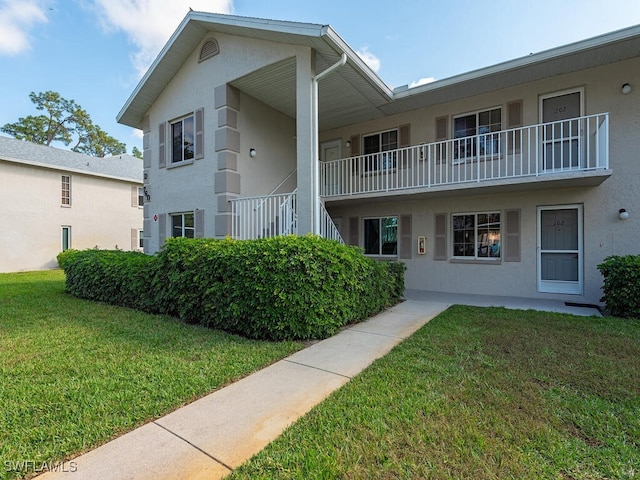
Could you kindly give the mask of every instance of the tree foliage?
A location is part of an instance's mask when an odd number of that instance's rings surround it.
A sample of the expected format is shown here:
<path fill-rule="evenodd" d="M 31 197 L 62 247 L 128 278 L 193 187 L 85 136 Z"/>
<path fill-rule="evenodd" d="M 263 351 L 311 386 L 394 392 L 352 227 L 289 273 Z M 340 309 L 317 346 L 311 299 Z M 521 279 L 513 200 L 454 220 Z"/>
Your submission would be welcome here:
<path fill-rule="evenodd" d="M 17 122 L 5 124 L 0 130 L 20 140 L 24 140 L 39 144 L 50 146 L 52 142 L 60 142 L 67 146 L 71 146 L 71 150 L 93 156 L 101 157 L 126 153 L 126 145 L 108 134 L 92 121 L 89 114 L 73 100 L 66 99 L 56 92 L 48 91 L 39 93 L 31 92 L 29 97 L 37 110 L 45 113 L 18 118 Z"/>

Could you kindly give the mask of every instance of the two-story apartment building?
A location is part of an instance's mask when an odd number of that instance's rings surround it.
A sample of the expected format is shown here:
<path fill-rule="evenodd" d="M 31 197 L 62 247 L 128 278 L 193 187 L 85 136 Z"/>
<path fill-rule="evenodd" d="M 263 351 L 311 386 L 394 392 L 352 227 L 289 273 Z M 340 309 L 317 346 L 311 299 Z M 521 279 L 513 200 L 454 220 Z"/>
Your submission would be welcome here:
<path fill-rule="evenodd" d="M 145 251 L 156 252 L 168 236 L 223 237 L 248 238 L 291 233 L 316 233 L 362 247 L 368 256 L 407 263 L 406 287 L 433 291 L 563 299 L 574 302 L 598 303 L 602 281 L 596 266 L 608 255 L 638 253 L 640 197 L 640 25 L 413 88 L 389 88 L 329 26 L 189 12 L 118 115 L 119 122 L 144 130 L 145 185 L 151 197 L 145 205 Z"/>
<path fill-rule="evenodd" d="M 57 268 L 57 253 L 70 248 L 81 249 L 98 247 L 104 249 L 141 250 L 144 200 L 142 160 L 128 155 L 100 158 L 5 137 L 0 137 L 0 217 L 3 223 L 3 230 L 0 236 L 0 272 L 11 272 Z"/>

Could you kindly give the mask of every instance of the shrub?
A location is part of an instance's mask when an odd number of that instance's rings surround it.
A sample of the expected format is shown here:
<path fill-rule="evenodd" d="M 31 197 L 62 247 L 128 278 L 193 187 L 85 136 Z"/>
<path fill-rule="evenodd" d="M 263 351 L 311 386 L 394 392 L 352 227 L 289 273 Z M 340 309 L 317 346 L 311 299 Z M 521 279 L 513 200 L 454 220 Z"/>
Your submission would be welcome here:
<path fill-rule="evenodd" d="M 253 338 L 272 339 L 315 339 L 329 337 L 346 324 L 362 320 L 397 302 L 404 292 L 404 264 L 375 261 L 364 256 L 360 249 L 312 236 L 289 236 L 247 241 L 169 238 L 160 253 L 153 257 L 135 252 L 86 250 L 69 256 L 63 262 L 67 280 L 67 291 L 80 297 L 132 307 L 155 313 L 167 313 L 192 323 L 198 323 Z"/>
<path fill-rule="evenodd" d="M 190 322 L 195 322 L 256 338 L 282 339 L 289 338 L 303 339 L 324 338 L 333 334 L 346 324 L 361 320 L 397 302 L 403 288 L 402 274 L 391 275 L 388 264 L 374 261 L 364 256 L 359 249 L 316 237 L 281 236 L 272 238 L 245 241 L 201 239 L 169 239 L 158 257 L 157 275 L 152 289 L 157 292 L 158 305 L 165 311 Z M 396 272 L 404 272 L 404 266 L 396 267 Z"/>
<path fill-rule="evenodd" d="M 91 249 L 76 252 L 57 258 L 66 275 L 66 291 L 78 297 L 145 310 L 149 310 L 149 306 L 153 303 L 148 287 L 148 281 L 152 266 L 153 258 L 139 252 L 127 252 L 119 250 L 105 250 Z"/>
<path fill-rule="evenodd" d="M 64 269 L 67 262 L 71 260 L 78 252 L 78 250 L 72 249 L 68 249 L 59 253 L 57 256 L 57 261 L 59 268 Z"/>
<path fill-rule="evenodd" d="M 628 255 L 624 256 L 609 256 L 600 264 L 597 267 L 602 274 L 604 278 L 603 290 L 604 294 L 601 299 L 605 304 L 610 314 L 614 316 L 640 318 L 640 255 Z"/>

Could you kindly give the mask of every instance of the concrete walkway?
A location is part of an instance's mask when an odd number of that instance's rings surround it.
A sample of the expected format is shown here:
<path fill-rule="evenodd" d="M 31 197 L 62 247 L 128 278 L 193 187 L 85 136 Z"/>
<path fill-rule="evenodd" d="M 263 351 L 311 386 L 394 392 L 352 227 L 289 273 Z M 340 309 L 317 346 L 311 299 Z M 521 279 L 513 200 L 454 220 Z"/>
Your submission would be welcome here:
<path fill-rule="evenodd" d="M 362 323 L 353 326 L 328 339 L 319 342 L 243 379 L 111 441 L 98 448 L 61 465 L 57 472 L 49 472 L 38 478 L 45 480 L 72 479 L 110 480 L 215 479 L 224 477 L 280 435 L 283 430 L 372 363 L 452 304 L 501 305 L 499 301 L 479 296 L 447 296 L 442 294 L 408 291 L 406 301 Z M 510 298 L 503 306 L 561 311 L 578 314 L 597 314 L 596 310 L 566 306 L 561 302 L 541 302 L 526 298 L 509 305 Z"/>

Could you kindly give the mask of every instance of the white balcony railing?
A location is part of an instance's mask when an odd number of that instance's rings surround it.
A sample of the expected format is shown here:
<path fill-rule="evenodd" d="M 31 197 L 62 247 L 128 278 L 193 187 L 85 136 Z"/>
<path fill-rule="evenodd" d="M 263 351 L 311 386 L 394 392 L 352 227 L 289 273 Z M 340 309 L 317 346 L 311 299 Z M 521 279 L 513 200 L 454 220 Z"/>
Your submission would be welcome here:
<path fill-rule="evenodd" d="M 238 198 L 230 201 L 232 215 L 231 234 L 233 238 L 241 240 L 262 238 L 282 235 L 297 234 L 297 220 L 296 191 L 292 193 L 271 195 L 258 197 Z"/>
<path fill-rule="evenodd" d="M 604 113 L 555 122 L 482 134 L 474 136 L 415 146 L 321 163 L 321 196 L 327 198 L 417 188 L 426 188 L 474 182 L 481 182 L 528 177 L 541 177 L 551 174 L 608 169 L 609 113 Z"/>

